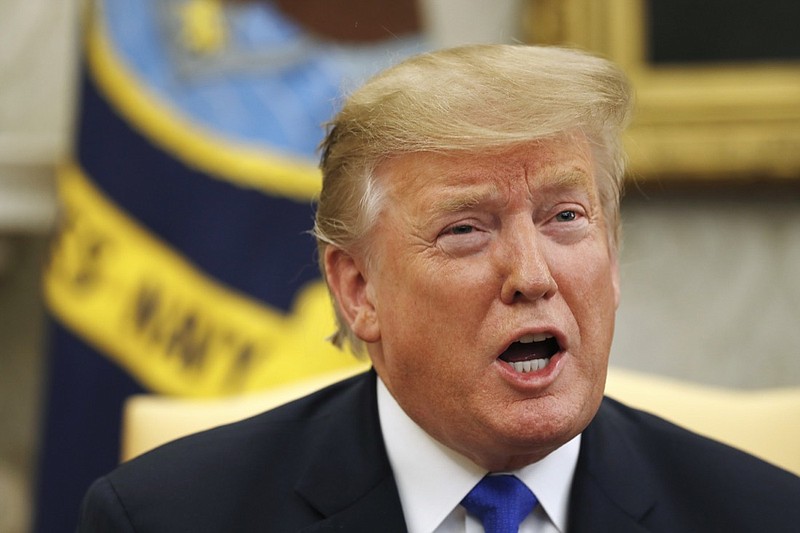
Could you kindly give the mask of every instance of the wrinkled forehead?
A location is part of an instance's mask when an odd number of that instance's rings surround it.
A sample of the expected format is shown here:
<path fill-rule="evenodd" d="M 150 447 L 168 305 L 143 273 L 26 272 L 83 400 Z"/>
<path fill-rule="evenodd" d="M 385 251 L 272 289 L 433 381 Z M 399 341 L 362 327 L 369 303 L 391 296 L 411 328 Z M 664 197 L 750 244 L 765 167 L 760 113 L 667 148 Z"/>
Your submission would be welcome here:
<path fill-rule="evenodd" d="M 515 194 L 531 194 L 535 191 L 547 188 L 577 188 L 584 189 L 596 198 L 595 167 L 588 143 L 582 139 L 566 138 L 544 141 L 540 141 L 491 150 L 438 153 L 425 152 L 404 154 L 386 159 L 376 169 L 375 176 L 379 186 L 396 202 L 418 198 L 433 191 L 439 196 L 448 197 L 448 192 L 461 197 L 452 199 L 457 204 L 473 201 L 469 197 L 474 196 L 477 202 L 479 198 Z"/>

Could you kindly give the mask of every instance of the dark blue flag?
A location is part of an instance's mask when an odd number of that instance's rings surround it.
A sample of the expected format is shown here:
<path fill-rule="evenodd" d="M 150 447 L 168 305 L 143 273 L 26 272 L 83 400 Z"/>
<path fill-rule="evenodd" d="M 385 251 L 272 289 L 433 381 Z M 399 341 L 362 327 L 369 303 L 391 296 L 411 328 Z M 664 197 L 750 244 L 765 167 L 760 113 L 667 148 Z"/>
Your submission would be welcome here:
<path fill-rule="evenodd" d="M 185 396 L 210 396 L 257 390 L 337 368 L 364 364 L 326 344 L 325 337 L 333 331 L 333 314 L 316 266 L 313 239 L 307 234 L 313 223 L 312 202 L 320 184 L 314 153 L 322 134 L 321 124 L 333 114 L 343 86 L 355 84 L 369 72 L 418 48 L 417 40 L 396 40 L 381 47 L 334 46 L 318 41 L 282 15 L 270 2 L 229 4 L 208 0 L 107 0 L 96 5 L 87 30 L 73 157 L 58 172 L 62 216 L 43 284 L 51 319 L 49 382 L 37 499 L 36 531 L 73 531 L 81 497 L 93 479 L 114 467 L 118 460 L 121 405 L 128 395 L 142 391 Z"/>

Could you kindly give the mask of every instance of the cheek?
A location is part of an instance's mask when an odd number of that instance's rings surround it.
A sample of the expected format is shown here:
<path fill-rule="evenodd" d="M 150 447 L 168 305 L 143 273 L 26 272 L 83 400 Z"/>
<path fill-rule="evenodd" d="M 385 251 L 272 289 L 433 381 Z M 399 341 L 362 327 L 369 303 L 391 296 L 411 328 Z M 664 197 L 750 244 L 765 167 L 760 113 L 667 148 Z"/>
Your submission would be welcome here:
<path fill-rule="evenodd" d="M 419 378 L 421 373 L 443 376 L 458 368 L 457 357 L 464 357 L 479 344 L 479 335 L 489 307 L 497 297 L 492 295 L 491 283 L 479 268 L 440 268 L 427 262 L 422 269 L 419 263 L 412 261 L 399 268 L 390 268 L 381 273 L 392 282 L 385 283 L 378 295 L 383 360 L 386 366 L 405 375 L 415 375 Z"/>
<path fill-rule="evenodd" d="M 554 277 L 561 293 L 567 302 L 578 324 L 582 334 L 609 335 L 613 332 L 613 324 L 618 300 L 616 270 L 605 249 L 599 248 L 591 253 L 561 258 L 561 262 L 553 267 Z"/>
<path fill-rule="evenodd" d="M 588 238 L 584 243 L 574 246 L 561 246 L 554 244 L 547 250 L 551 272 L 554 277 L 559 284 L 559 290 L 568 291 L 575 287 L 587 292 L 587 296 L 593 293 L 604 296 L 609 294 L 613 296 L 615 281 L 614 275 L 615 271 L 614 264 L 605 245 L 597 238 Z"/>
<path fill-rule="evenodd" d="M 397 285 L 393 291 L 396 302 L 401 302 L 408 314 L 402 315 L 406 320 L 410 318 L 416 323 L 426 324 L 429 329 L 437 328 L 446 333 L 448 329 L 466 327 L 472 319 L 479 323 L 481 304 L 499 295 L 499 288 L 492 293 L 493 288 L 490 266 L 484 261 L 462 261 L 455 262 L 427 261 L 413 261 L 396 274 Z"/>

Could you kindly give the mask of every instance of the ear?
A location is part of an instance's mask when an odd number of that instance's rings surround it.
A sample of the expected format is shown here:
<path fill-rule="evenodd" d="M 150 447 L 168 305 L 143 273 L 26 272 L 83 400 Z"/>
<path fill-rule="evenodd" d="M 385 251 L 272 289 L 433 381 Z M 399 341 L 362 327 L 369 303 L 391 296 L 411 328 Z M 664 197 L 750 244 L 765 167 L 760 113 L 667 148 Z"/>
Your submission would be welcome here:
<path fill-rule="evenodd" d="M 380 330 L 372 290 L 366 277 L 363 262 L 357 260 L 350 254 L 334 246 L 328 245 L 324 252 L 324 263 L 327 281 L 342 316 L 357 337 L 367 343 L 377 342 L 380 338 Z"/>

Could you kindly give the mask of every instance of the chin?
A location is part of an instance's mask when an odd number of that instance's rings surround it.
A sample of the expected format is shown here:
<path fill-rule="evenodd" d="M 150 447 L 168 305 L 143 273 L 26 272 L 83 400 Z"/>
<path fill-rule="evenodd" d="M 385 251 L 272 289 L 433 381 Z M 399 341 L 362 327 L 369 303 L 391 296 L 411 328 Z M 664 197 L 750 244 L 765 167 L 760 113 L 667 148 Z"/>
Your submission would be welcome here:
<path fill-rule="evenodd" d="M 550 396 L 527 401 L 523 412 L 518 414 L 515 419 L 507 420 L 507 424 L 502 432 L 509 443 L 523 448 L 527 446 L 554 449 L 564 444 L 582 432 L 591 421 L 596 413 L 603 396 L 589 398 L 583 397 L 569 401 L 560 400 L 556 397 Z"/>

